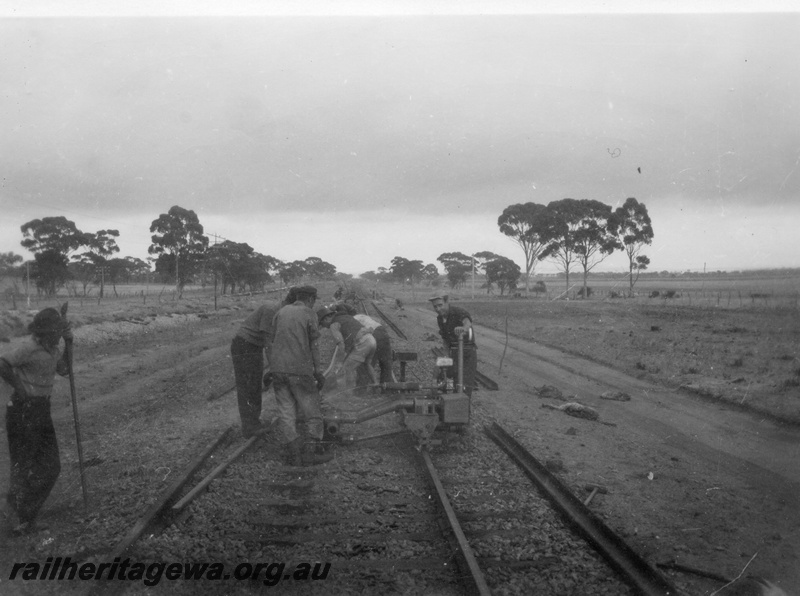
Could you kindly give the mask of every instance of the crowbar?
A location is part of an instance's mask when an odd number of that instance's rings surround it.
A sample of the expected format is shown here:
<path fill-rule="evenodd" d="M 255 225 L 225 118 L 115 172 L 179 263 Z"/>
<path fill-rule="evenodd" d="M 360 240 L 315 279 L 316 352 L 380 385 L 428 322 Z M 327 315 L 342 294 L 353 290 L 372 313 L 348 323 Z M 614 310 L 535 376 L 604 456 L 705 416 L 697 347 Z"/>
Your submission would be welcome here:
<path fill-rule="evenodd" d="M 88 507 L 88 501 L 87 490 L 85 480 L 82 444 L 74 375 L 73 366 L 73 343 L 72 339 L 65 339 L 65 350 L 67 358 L 69 380 L 74 421 L 78 455 L 80 476 L 84 506 Z M 66 319 L 68 304 L 66 301 L 61 308 L 61 314 L 62 318 Z"/>

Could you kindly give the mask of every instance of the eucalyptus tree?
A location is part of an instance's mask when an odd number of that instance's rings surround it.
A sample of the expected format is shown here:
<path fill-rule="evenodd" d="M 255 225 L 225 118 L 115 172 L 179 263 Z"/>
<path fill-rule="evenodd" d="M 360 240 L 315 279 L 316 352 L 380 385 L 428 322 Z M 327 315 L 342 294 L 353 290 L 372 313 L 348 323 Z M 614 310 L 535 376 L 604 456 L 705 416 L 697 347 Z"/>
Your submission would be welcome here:
<path fill-rule="evenodd" d="M 546 213 L 547 209 L 544 205 L 529 202 L 522 204 L 514 204 L 507 207 L 498 219 L 498 225 L 501 232 L 516 242 L 523 250 L 525 257 L 525 286 L 526 294 L 529 290 L 529 281 L 537 263 L 546 244 L 543 239 L 544 226 L 546 221 Z"/>
<path fill-rule="evenodd" d="M 629 296 L 633 296 L 633 289 L 641 271 L 645 270 L 650 263 L 650 259 L 644 255 L 640 254 L 645 245 L 651 245 L 654 233 L 649 215 L 645 205 L 630 196 L 625 203 L 614 211 L 614 224 L 618 235 L 628 258 L 629 268 Z"/>
<path fill-rule="evenodd" d="M 304 261 L 296 260 L 294 261 L 282 264 L 279 271 L 279 276 L 283 283 L 287 285 L 301 281 L 304 276 L 307 275 L 307 263 Z"/>
<path fill-rule="evenodd" d="M 511 290 L 515 289 L 518 281 L 521 276 L 521 268 L 512 260 L 506 257 L 498 256 L 498 257 L 486 263 L 485 268 L 487 280 L 487 287 L 493 283 L 497 285 L 500 290 L 502 296 L 507 288 Z"/>
<path fill-rule="evenodd" d="M 84 233 L 84 242 L 85 252 L 73 256 L 72 259 L 82 265 L 81 271 L 92 279 L 100 278 L 100 297 L 104 297 L 105 282 L 108 272 L 108 264 L 109 258 L 120 250 L 115 240 L 119 235 L 119 230 L 100 230 L 95 233 Z M 84 277 L 84 295 L 86 292 L 86 282 Z"/>
<path fill-rule="evenodd" d="M 180 299 L 184 287 L 191 279 L 204 259 L 209 240 L 203 233 L 204 229 L 194 211 L 185 209 L 179 206 L 172 206 L 167 214 L 162 214 L 150 225 L 151 239 L 152 243 L 148 249 L 148 253 L 156 256 L 156 271 L 163 274 L 174 275 L 177 295 Z"/>
<path fill-rule="evenodd" d="M 464 283 L 467 278 L 467 274 L 471 271 L 473 264 L 473 257 L 460 252 L 443 253 L 436 259 L 442 264 L 445 269 L 447 278 L 452 289 Z"/>
<path fill-rule="evenodd" d="M 304 259 L 306 274 L 312 278 L 321 280 L 334 278 L 337 272 L 334 265 L 321 259 L 322 258 L 312 256 Z"/>
<path fill-rule="evenodd" d="M 588 297 L 588 273 L 596 266 L 616 250 L 622 249 L 622 245 L 617 236 L 612 210 L 610 206 L 599 201 L 586 199 L 579 201 L 581 209 L 581 215 L 579 223 L 574 232 L 574 243 L 577 260 L 583 270 L 583 296 Z"/>
<path fill-rule="evenodd" d="M 87 243 L 87 235 L 77 228 L 75 223 L 63 216 L 57 216 L 31 220 L 20 227 L 23 235 L 22 246 L 34 253 L 34 267 L 32 272 L 38 290 L 48 295 L 54 295 L 59 287 L 66 283 L 70 276 L 68 269 L 68 255 Z"/>
<path fill-rule="evenodd" d="M 214 275 L 215 288 L 217 283 L 221 284 L 221 294 L 226 295 L 228 286 L 233 294 L 238 284 L 242 289 L 245 284 L 244 280 L 248 262 L 252 257 L 254 249 L 245 243 L 240 243 L 228 240 L 210 246 L 206 252 L 206 262 L 209 269 Z"/>
<path fill-rule="evenodd" d="M 542 236 L 546 243 L 544 250 L 540 253 L 540 258 L 552 258 L 558 262 L 565 273 L 567 290 L 569 290 L 569 276 L 571 264 L 577 263 L 581 265 L 583 270 L 583 296 L 588 294 L 587 284 L 588 272 L 615 250 L 622 247 L 617 238 L 611 208 L 601 202 L 587 199 L 579 200 L 566 198 L 548 204 Z"/>
<path fill-rule="evenodd" d="M 434 280 L 439 277 L 439 272 L 437 267 L 432 263 L 428 263 L 422 270 L 421 275 L 423 280 L 430 282 Z"/>
<path fill-rule="evenodd" d="M 7 291 L 11 298 L 13 307 L 16 311 L 16 303 L 17 285 L 13 278 L 18 275 L 20 268 L 19 264 L 23 262 L 23 257 L 10 251 L 0 253 L 0 281 L 6 278 L 12 278 L 12 287 Z"/>

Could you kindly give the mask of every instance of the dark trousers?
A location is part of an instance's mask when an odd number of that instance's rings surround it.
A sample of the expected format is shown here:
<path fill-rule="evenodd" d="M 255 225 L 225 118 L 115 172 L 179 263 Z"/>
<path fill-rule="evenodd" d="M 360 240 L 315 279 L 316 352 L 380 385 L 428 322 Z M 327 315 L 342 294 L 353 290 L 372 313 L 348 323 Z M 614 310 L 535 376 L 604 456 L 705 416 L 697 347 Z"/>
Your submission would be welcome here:
<path fill-rule="evenodd" d="M 473 345 L 471 346 L 464 346 L 463 353 L 463 375 L 464 393 L 471 397 L 474 388 L 476 384 L 477 356 L 477 347 Z M 458 376 L 458 348 L 451 346 L 450 351 L 450 355 L 453 360 L 452 377 L 457 384 Z"/>
<path fill-rule="evenodd" d="M 251 436 L 259 427 L 259 423 L 262 407 L 262 381 L 264 365 L 263 348 L 247 341 L 236 335 L 231 343 L 231 353 L 236 384 L 237 399 L 243 434 L 247 437 Z"/>
<path fill-rule="evenodd" d="M 376 340 L 377 348 L 372 363 L 374 367 L 376 363 L 379 365 L 380 373 L 379 381 L 382 383 L 387 383 L 392 381 L 392 352 L 390 338 L 388 333 L 384 327 L 378 327 L 372 332 Z"/>
<path fill-rule="evenodd" d="M 49 398 L 39 397 L 28 398 L 23 402 L 14 395 L 11 400 L 16 404 L 7 406 L 6 423 L 11 467 L 10 484 L 7 501 L 16 510 L 21 522 L 29 522 L 34 520 L 50 493 L 60 473 L 60 458 L 57 440 L 51 416 Z"/>

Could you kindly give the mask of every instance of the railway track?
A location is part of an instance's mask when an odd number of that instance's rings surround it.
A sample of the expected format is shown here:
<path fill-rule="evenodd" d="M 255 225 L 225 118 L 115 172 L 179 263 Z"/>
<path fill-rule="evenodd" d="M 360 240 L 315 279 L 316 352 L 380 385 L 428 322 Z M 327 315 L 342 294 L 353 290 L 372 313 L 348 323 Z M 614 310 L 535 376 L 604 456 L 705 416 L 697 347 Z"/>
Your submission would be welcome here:
<path fill-rule="evenodd" d="M 408 338 L 405 334 L 390 317 L 381 310 L 373 300 L 370 304 L 375 311 L 378 315 L 395 333 L 399 337 L 405 340 L 408 340 Z"/>
<path fill-rule="evenodd" d="M 227 580 L 199 579 L 170 581 L 170 592 L 228 594 L 279 581 L 282 593 L 323 594 L 336 593 L 535 594 L 676 594 L 672 591 L 643 591 L 625 584 L 617 566 L 610 565 L 572 530 L 559 511 L 531 485 L 529 478 L 475 423 L 467 433 L 445 435 L 443 444 L 430 453 L 417 450 L 408 435 L 365 441 L 337 449 L 335 461 L 315 468 L 288 468 L 280 463 L 278 446 L 269 439 L 229 443 L 199 475 L 231 462 L 199 491 L 180 486 L 174 495 L 164 498 L 162 510 L 144 528 L 133 540 L 130 532 L 112 555 L 145 562 L 174 561 L 201 561 L 221 563 L 228 572 L 243 577 L 262 565 L 258 580 Z M 295 569 L 300 562 L 309 565 L 310 575 L 303 578 L 286 577 L 287 569 Z M 386 430 L 393 422 L 386 417 L 370 421 L 371 430 Z M 124 585 L 126 594 L 149 593 L 143 585 L 130 583 Z M 273 577 L 276 564 L 285 564 L 279 577 Z M 182 495 L 194 492 L 194 498 L 182 505 Z"/>

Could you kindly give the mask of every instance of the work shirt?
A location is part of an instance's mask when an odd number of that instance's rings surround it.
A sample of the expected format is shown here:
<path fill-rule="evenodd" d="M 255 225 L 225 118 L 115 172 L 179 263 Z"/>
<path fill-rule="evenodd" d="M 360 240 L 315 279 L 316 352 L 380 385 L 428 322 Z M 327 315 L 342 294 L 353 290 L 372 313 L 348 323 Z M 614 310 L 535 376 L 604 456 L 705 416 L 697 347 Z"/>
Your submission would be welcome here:
<path fill-rule="evenodd" d="M 458 346 L 458 336 L 454 331 L 456 327 L 462 327 L 465 318 L 472 322 L 470 314 L 462 308 L 456 306 L 450 305 L 446 318 L 441 315 L 437 315 L 437 321 L 440 331 L 441 337 L 451 346 Z M 468 333 L 463 335 L 464 342 L 464 346 L 475 346 L 475 342 L 474 329 L 470 329 Z"/>
<path fill-rule="evenodd" d="M 383 326 L 379 322 L 365 314 L 357 314 L 353 316 L 360 324 L 370 331 L 374 331 L 376 328 Z"/>
<path fill-rule="evenodd" d="M 59 365 L 61 354 L 57 346 L 51 352 L 35 340 L 33 336 L 28 336 L 19 347 L 0 357 L 10 365 L 19 383 L 27 395 L 21 397 L 49 397 L 52 392 L 56 372 L 63 375 L 68 374 L 68 370 Z"/>
<path fill-rule="evenodd" d="M 279 308 L 278 304 L 274 302 L 268 302 L 260 306 L 247 317 L 235 335 L 250 343 L 263 348 L 271 344 L 273 337 L 273 320 Z"/>
<path fill-rule="evenodd" d="M 350 315 L 337 313 L 333 318 L 331 325 L 338 323 L 340 332 L 344 339 L 346 352 L 350 353 L 354 348 L 357 340 L 361 338 L 364 334 L 370 332 L 360 322 Z"/>
<path fill-rule="evenodd" d="M 317 317 L 313 310 L 300 301 L 281 307 L 273 319 L 273 340 L 269 358 L 271 371 L 275 373 L 280 373 L 302 375 L 312 375 L 315 371 L 312 343 L 316 341 L 320 336 Z"/>

